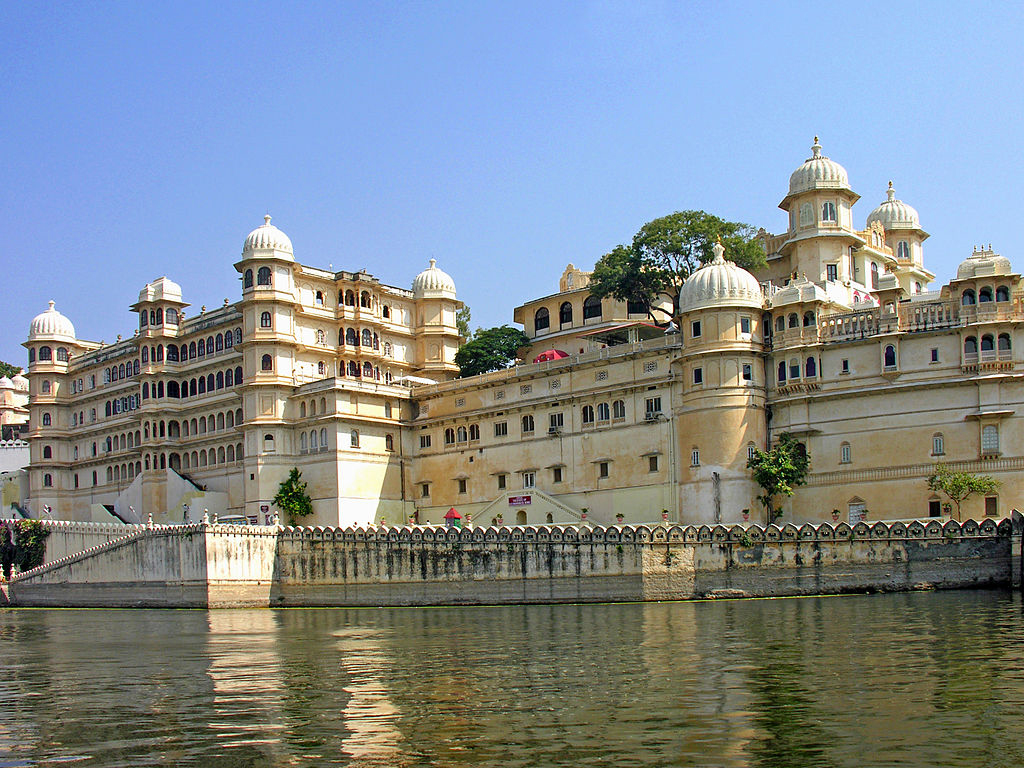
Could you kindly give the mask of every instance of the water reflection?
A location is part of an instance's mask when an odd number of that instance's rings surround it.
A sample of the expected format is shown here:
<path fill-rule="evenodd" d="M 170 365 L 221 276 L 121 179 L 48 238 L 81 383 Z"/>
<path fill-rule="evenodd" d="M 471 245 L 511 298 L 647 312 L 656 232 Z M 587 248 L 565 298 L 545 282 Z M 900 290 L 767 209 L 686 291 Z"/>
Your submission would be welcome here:
<path fill-rule="evenodd" d="M 814 766 L 1020 766 L 1024 758 L 1016 733 L 1024 703 L 1024 623 L 1019 596 L 997 591 L 862 597 L 668 604 L 361 610 L 213 611 L 0 611 L 0 765 L 35 765 L 70 759 L 84 765 L 304 766 L 613 766 L 678 765 L 738 767 Z"/>

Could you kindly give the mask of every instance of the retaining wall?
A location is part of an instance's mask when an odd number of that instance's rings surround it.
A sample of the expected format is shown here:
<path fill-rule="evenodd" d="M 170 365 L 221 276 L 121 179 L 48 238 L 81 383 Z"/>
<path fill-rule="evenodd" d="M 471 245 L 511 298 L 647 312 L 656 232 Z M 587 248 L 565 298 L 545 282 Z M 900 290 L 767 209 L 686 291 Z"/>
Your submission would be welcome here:
<path fill-rule="evenodd" d="M 358 606 L 658 600 L 1020 585 L 1022 516 L 1013 519 L 955 522 L 932 521 L 790 526 L 616 526 L 612 527 L 532 526 L 451 530 L 430 527 L 376 528 L 285 528 L 209 525 L 141 528 L 124 537 L 17 576 L 10 585 L 10 600 L 19 605 Z"/>

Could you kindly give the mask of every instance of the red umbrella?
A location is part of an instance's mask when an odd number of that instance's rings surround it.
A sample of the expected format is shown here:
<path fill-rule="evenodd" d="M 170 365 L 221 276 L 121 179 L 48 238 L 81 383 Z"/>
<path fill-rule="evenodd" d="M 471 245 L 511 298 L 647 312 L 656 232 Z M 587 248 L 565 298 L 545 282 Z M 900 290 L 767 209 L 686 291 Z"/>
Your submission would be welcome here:
<path fill-rule="evenodd" d="M 539 354 L 533 361 L 535 363 L 570 357 L 569 354 L 560 350 L 554 349 L 549 349 Z"/>

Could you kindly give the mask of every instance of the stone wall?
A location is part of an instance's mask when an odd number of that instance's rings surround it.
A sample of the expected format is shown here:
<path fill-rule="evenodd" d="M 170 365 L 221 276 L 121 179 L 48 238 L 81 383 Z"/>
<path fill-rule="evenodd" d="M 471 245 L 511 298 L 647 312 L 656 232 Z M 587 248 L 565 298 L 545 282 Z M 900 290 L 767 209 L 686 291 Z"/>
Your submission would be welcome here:
<path fill-rule="evenodd" d="M 348 606 L 619 601 L 786 595 L 1020 585 L 1022 516 L 1012 519 L 938 523 L 933 521 L 790 526 L 616 526 L 612 527 L 514 526 L 451 530 L 433 527 L 371 528 L 284 528 L 211 525 L 142 528 L 85 552 L 58 560 L 16 577 L 10 585 L 10 600 L 19 605 L 195 605 Z"/>

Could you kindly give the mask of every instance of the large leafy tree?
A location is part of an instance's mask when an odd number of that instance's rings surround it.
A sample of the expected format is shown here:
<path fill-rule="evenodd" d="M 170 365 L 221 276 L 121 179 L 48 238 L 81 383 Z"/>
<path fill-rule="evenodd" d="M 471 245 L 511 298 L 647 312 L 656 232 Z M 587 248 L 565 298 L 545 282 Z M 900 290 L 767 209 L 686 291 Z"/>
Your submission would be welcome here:
<path fill-rule="evenodd" d="M 0 376 L 12 377 L 21 372 L 21 368 L 2 361 L 0 361 Z"/>
<path fill-rule="evenodd" d="M 768 451 L 755 450 L 754 455 L 747 463 L 754 479 L 763 490 L 763 494 L 757 497 L 766 508 L 767 523 L 772 523 L 781 510 L 775 506 L 775 498 L 780 497 L 792 497 L 795 487 L 805 484 L 810 465 L 810 459 L 805 446 L 789 433 L 782 433 L 776 446 Z"/>
<path fill-rule="evenodd" d="M 937 464 L 933 472 L 927 480 L 928 488 L 933 491 L 944 493 L 956 507 L 957 520 L 962 520 L 961 509 L 962 502 L 972 495 L 977 494 L 986 495 L 994 493 L 998 488 L 1000 483 L 990 476 L 955 471 L 943 464 Z"/>
<path fill-rule="evenodd" d="M 726 258 L 746 269 L 754 269 L 766 265 L 764 249 L 753 228 L 748 224 L 727 221 L 704 211 L 681 211 L 648 222 L 635 235 L 630 245 L 619 245 L 599 260 L 591 276 L 589 287 L 590 293 L 600 298 L 609 297 L 622 301 L 632 301 L 642 304 L 650 317 L 656 320 L 668 321 L 677 314 L 679 291 L 686 279 L 699 268 L 713 259 L 712 245 L 720 240 L 726 250 Z M 672 310 L 668 311 L 659 306 L 665 298 L 671 301 Z"/>
<path fill-rule="evenodd" d="M 460 377 L 466 377 L 476 375 L 509 367 L 515 360 L 518 349 L 529 344 L 529 337 L 521 330 L 505 325 L 498 327 L 476 331 L 472 339 L 456 352 L 455 361 L 460 368 Z"/>
<path fill-rule="evenodd" d="M 471 315 L 471 311 L 468 306 L 464 306 L 456 312 L 456 325 L 460 334 L 468 343 L 472 338 L 473 334 L 470 328 Z"/>
<path fill-rule="evenodd" d="M 277 493 L 273 501 L 278 508 L 287 514 L 291 523 L 296 523 L 299 519 L 313 514 L 312 501 L 307 492 L 307 483 L 301 480 L 301 471 L 294 467 L 290 472 L 288 478 L 281 482 Z"/>

